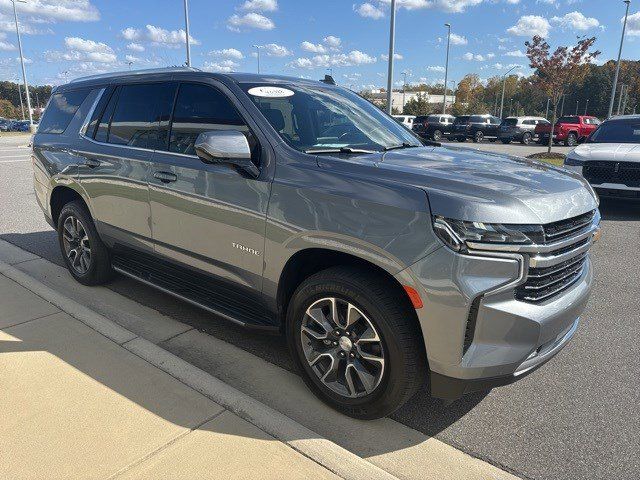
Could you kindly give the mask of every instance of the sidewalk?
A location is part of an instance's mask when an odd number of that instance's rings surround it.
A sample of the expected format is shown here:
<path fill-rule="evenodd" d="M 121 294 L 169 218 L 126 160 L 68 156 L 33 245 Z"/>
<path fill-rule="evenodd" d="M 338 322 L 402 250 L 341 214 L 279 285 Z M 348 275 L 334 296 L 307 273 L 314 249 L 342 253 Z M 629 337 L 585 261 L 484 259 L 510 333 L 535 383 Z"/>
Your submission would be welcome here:
<path fill-rule="evenodd" d="M 160 479 L 249 478 L 253 479 L 338 478 L 333 473 L 124 348 L 5 276 L 0 274 L 0 409 L 2 420 L 0 434 L 0 478 L 22 479 L 41 478 L 103 478 Z"/>

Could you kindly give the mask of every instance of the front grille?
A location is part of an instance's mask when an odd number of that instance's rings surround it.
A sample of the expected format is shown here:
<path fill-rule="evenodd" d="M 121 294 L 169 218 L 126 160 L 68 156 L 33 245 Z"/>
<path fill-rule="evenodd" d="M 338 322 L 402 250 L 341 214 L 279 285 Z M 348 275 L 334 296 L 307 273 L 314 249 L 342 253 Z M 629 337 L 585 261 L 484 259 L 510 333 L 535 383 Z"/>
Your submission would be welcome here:
<path fill-rule="evenodd" d="M 516 288 L 515 295 L 516 299 L 527 302 L 536 303 L 548 300 L 569 288 L 581 278 L 587 261 L 588 252 L 581 247 L 588 247 L 592 240 L 590 236 L 582 238 L 592 225 L 597 211 L 593 210 L 584 214 L 565 220 L 543 225 L 545 244 L 568 240 L 568 244 L 547 253 L 534 255 L 545 260 L 563 255 L 574 250 L 578 250 L 577 254 L 549 266 L 529 268 L 526 282 Z M 573 237 L 576 241 L 570 241 Z"/>
<path fill-rule="evenodd" d="M 585 178 L 589 183 L 598 185 L 599 184 L 608 183 L 621 184 L 631 187 L 640 188 L 640 163 L 634 162 L 595 161 L 591 162 L 587 162 L 583 168 L 583 174 Z"/>

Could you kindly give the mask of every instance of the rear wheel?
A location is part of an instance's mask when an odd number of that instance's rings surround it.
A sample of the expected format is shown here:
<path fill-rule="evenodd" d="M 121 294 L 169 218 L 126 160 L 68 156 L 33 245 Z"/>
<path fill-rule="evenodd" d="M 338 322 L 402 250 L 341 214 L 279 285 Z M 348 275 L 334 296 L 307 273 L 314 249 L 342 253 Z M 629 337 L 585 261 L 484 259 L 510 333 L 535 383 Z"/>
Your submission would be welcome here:
<path fill-rule="evenodd" d="M 473 141 L 476 143 L 480 143 L 484 140 L 484 136 L 483 132 L 479 131 L 478 131 L 474 133 Z"/>
<path fill-rule="evenodd" d="M 437 142 L 440 142 L 442 139 L 443 135 L 441 131 L 439 130 L 435 130 L 432 135 L 433 140 Z"/>
<path fill-rule="evenodd" d="M 523 135 L 521 142 L 521 143 L 525 145 L 529 145 L 530 144 L 532 140 L 532 136 L 531 133 L 527 132 L 526 131 Z"/>
<path fill-rule="evenodd" d="M 383 417 L 393 412 L 409 399 L 422 385 L 427 375 L 427 363 L 420 330 L 415 320 L 411 305 L 402 291 L 395 288 L 385 279 L 374 272 L 352 267 L 333 267 L 310 277 L 297 288 L 290 302 L 287 314 L 287 334 L 290 351 L 303 374 L 304 381 L 319 398 L 341 412 L 354 418 L 371 419 Z"/>
<path fill-rule="evenodd" d="M 89 213 L 83 203 L 78 200 L 65 204 L 60 213 L 58 221 L 58 235 L 60 247 L 67 267 L 72 276 L 79 282 L 86 285 L 98 285 L 106 282 L 112 277 L 112 269 L 108 250 L 99 237 Z"/>

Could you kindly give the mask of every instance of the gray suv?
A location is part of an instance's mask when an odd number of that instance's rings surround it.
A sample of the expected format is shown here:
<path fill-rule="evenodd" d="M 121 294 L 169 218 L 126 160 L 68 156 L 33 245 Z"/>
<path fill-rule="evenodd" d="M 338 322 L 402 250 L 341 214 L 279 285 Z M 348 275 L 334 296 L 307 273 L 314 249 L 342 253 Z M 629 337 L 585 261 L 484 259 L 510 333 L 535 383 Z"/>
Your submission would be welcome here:
<path fill-rule="evenodd" d="M 32 145 L 36 198 L 59 237 L 60 247 L 71 275 L 86 286 L 107 283 L 114 271 L 148 284 L 242 326 L 264 332 L 283 332 L 305 382 L 321 399 L 350 416 L 369 420 L 395 411 L 428 380 L 432 396 L 450 400 L 519 379 L 557 354 L 574 334 L 592 288 L 592 267 L 588 252 L 599 231 L 598 199 L 580 175 L 523 159 L 448 147 L 423 146 L 416 136 L 355 93 L 329 83 L 269 75 L 213 74 L 183 68 L 86 77 L 55 89 Z"/>

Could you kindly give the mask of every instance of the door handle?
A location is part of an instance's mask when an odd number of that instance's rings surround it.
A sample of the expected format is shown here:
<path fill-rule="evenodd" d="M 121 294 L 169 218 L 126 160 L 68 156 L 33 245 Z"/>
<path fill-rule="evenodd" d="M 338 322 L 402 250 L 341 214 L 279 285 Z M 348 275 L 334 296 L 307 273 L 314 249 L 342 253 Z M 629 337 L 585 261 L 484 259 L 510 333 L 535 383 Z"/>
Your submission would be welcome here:
<path fill-rule="evenodd" d="M 84 164 L 89 167 L 92 168 L 100 167 L 101 163 L 99 160 L 92 158 L 86 158 Z"/>
<path fill-rule="evenodd" d="M 174 173 L 160 171 L 156 171 L 153 175 L 154 177 L 164 183 L 168 183 L 177 181 L 177 177 Z"/>

